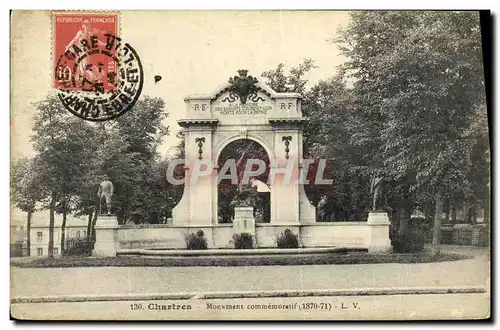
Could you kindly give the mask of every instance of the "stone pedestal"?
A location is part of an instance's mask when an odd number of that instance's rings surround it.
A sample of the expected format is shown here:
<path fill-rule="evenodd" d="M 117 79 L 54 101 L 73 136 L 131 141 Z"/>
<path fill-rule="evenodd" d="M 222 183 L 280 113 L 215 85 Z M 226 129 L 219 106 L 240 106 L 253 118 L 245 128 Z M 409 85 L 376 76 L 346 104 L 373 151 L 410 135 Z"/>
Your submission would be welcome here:
<path fill-rule="evenodd" d="M 252 235 L 255 239 L 255 220 L 253 216 L 253 207 L 249 206 L 235 206 L 235 214 L 233 222 L 233 229 L 235 234 L 248 233 Z"/>
<path fill-rule="evenodd" d="M 389 230 L 390 222 L 387 213 L 383 212 L 369 212 L 368 219 L 367 223 L 369 228 L 369 244 L 368 249 L 370 253 L 388 253 L 392 252 L 392 248 L 391 243 L 389 236 Z"/>
<path fill-rule="evenodd" d="M 95 227 L 96 235 L 96 240 L 93 251 L 92 255 L 98 257 L 115 257 L 118 243 L 117 230 L 119 226 L 116 215 L 99 215 L 97 219 Z"/>

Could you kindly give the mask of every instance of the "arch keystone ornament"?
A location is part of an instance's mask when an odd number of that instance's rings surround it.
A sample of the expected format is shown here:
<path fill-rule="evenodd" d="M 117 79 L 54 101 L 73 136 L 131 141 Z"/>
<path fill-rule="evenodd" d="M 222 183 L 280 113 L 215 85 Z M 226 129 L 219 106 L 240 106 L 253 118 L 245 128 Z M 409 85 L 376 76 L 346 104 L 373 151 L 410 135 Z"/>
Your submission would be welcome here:
<path fill-rule="evenodd" d="M 247 98 L 250 98 L 253 102 L 264 101 L 265 99 L 257 95 L 258 88 L 254 85 L 258 83 L 258 81 L 255 77 L 251 76 L 247 76 L 248 70 L 238 70 L 239 76 L 236 76 L 229 78 L 229 82 L 232 86 L 229 89 L 229 96 L 221 100 L 224 102 L 235 102 L 238 98 L 242 104 L 246 104 Z"/>

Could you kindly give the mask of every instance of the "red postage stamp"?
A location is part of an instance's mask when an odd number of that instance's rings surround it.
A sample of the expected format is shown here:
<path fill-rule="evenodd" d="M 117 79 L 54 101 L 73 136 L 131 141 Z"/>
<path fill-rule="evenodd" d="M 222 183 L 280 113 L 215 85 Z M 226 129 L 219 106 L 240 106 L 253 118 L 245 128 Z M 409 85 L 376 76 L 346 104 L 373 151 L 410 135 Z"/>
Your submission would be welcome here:
<path fill-rule="evenodd" d="M 89 90 L 107 92 L 115 90 L 117 86 L 118 63 L 115 47 L 106 47 L 107 44 L 112 45 L 114 40 L 118 37 L 119 23 L 119 16 L 115 13 L 54 13 L 53 17 L 54 31 L 53 53 L 54 77 L 54 88 L 67 91 L 76 90 L 84 91 Z"/>
<path fill-rule="evenodd" d="M 144 73 L 140 59 L 133 47 L 119 36 L 119 15 L 115 13 L 73 13 L 62 12 L 53 14 L 54 33 L 53 58 L 54 81 L 53 87 L 58 90 L 58 96 L 65 108 L 75 115 L 83 119 L 93 121 L 101 121 L 113 119 L 125 113 L 133 108 L 141 93 L 144 80 Z"/>

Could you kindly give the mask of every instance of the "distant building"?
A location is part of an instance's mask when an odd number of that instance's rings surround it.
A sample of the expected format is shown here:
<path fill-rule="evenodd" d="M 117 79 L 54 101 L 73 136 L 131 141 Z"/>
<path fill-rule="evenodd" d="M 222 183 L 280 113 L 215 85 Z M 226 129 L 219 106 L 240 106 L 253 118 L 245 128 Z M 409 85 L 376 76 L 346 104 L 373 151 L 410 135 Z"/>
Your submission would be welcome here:
<path fill-rule="evenodd" d="M 26 239 L 26 218 L 24 222 L 20 219 L 16 217 L 11 220 L 10 227 L 10 255 L 13 257 L 17 257 L 22 256 L 27 253 L 23 252 L 23 248 L 25 248 L 24 243 Z"/>
<path fill-rule="evenodd" d="M 31 239 L 31 256 L 48 256 L 49 234 L 49 223 L 50 217 L 48 209 L 40 212 L 35 212 L 32 216 L 30 235 Z M 11 211 L 11 254 L 13 249 L 12 244 L 21 242 L 24 250 L 23 255 L 27 255 L 26 251 L 27 245 L 27 214 L 18 210 Z M 87 235 L 88 218 L 82 218 L 73 216 L 68 214 L 66 222 L 65 239 L 76 238 L 85 238 Z M 62 214 L 55 214 L 54 227 L 54 248 L 53 255 L 61 255 L 61 240 Z"/>

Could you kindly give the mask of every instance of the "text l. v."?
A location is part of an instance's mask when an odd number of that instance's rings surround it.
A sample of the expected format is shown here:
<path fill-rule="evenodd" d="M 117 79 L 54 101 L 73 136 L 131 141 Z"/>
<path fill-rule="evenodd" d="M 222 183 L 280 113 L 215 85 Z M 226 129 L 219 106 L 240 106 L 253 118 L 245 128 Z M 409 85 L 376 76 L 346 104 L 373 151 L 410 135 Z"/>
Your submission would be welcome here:
<path fill-rule="evenodd" d="M 349 307 L 344 305 L 344 303 L 341 303 L 341 309 L 348 309 Z M 357 309 L 358 305 L 358 303 L 352 303 L 354 309 Z"/>

